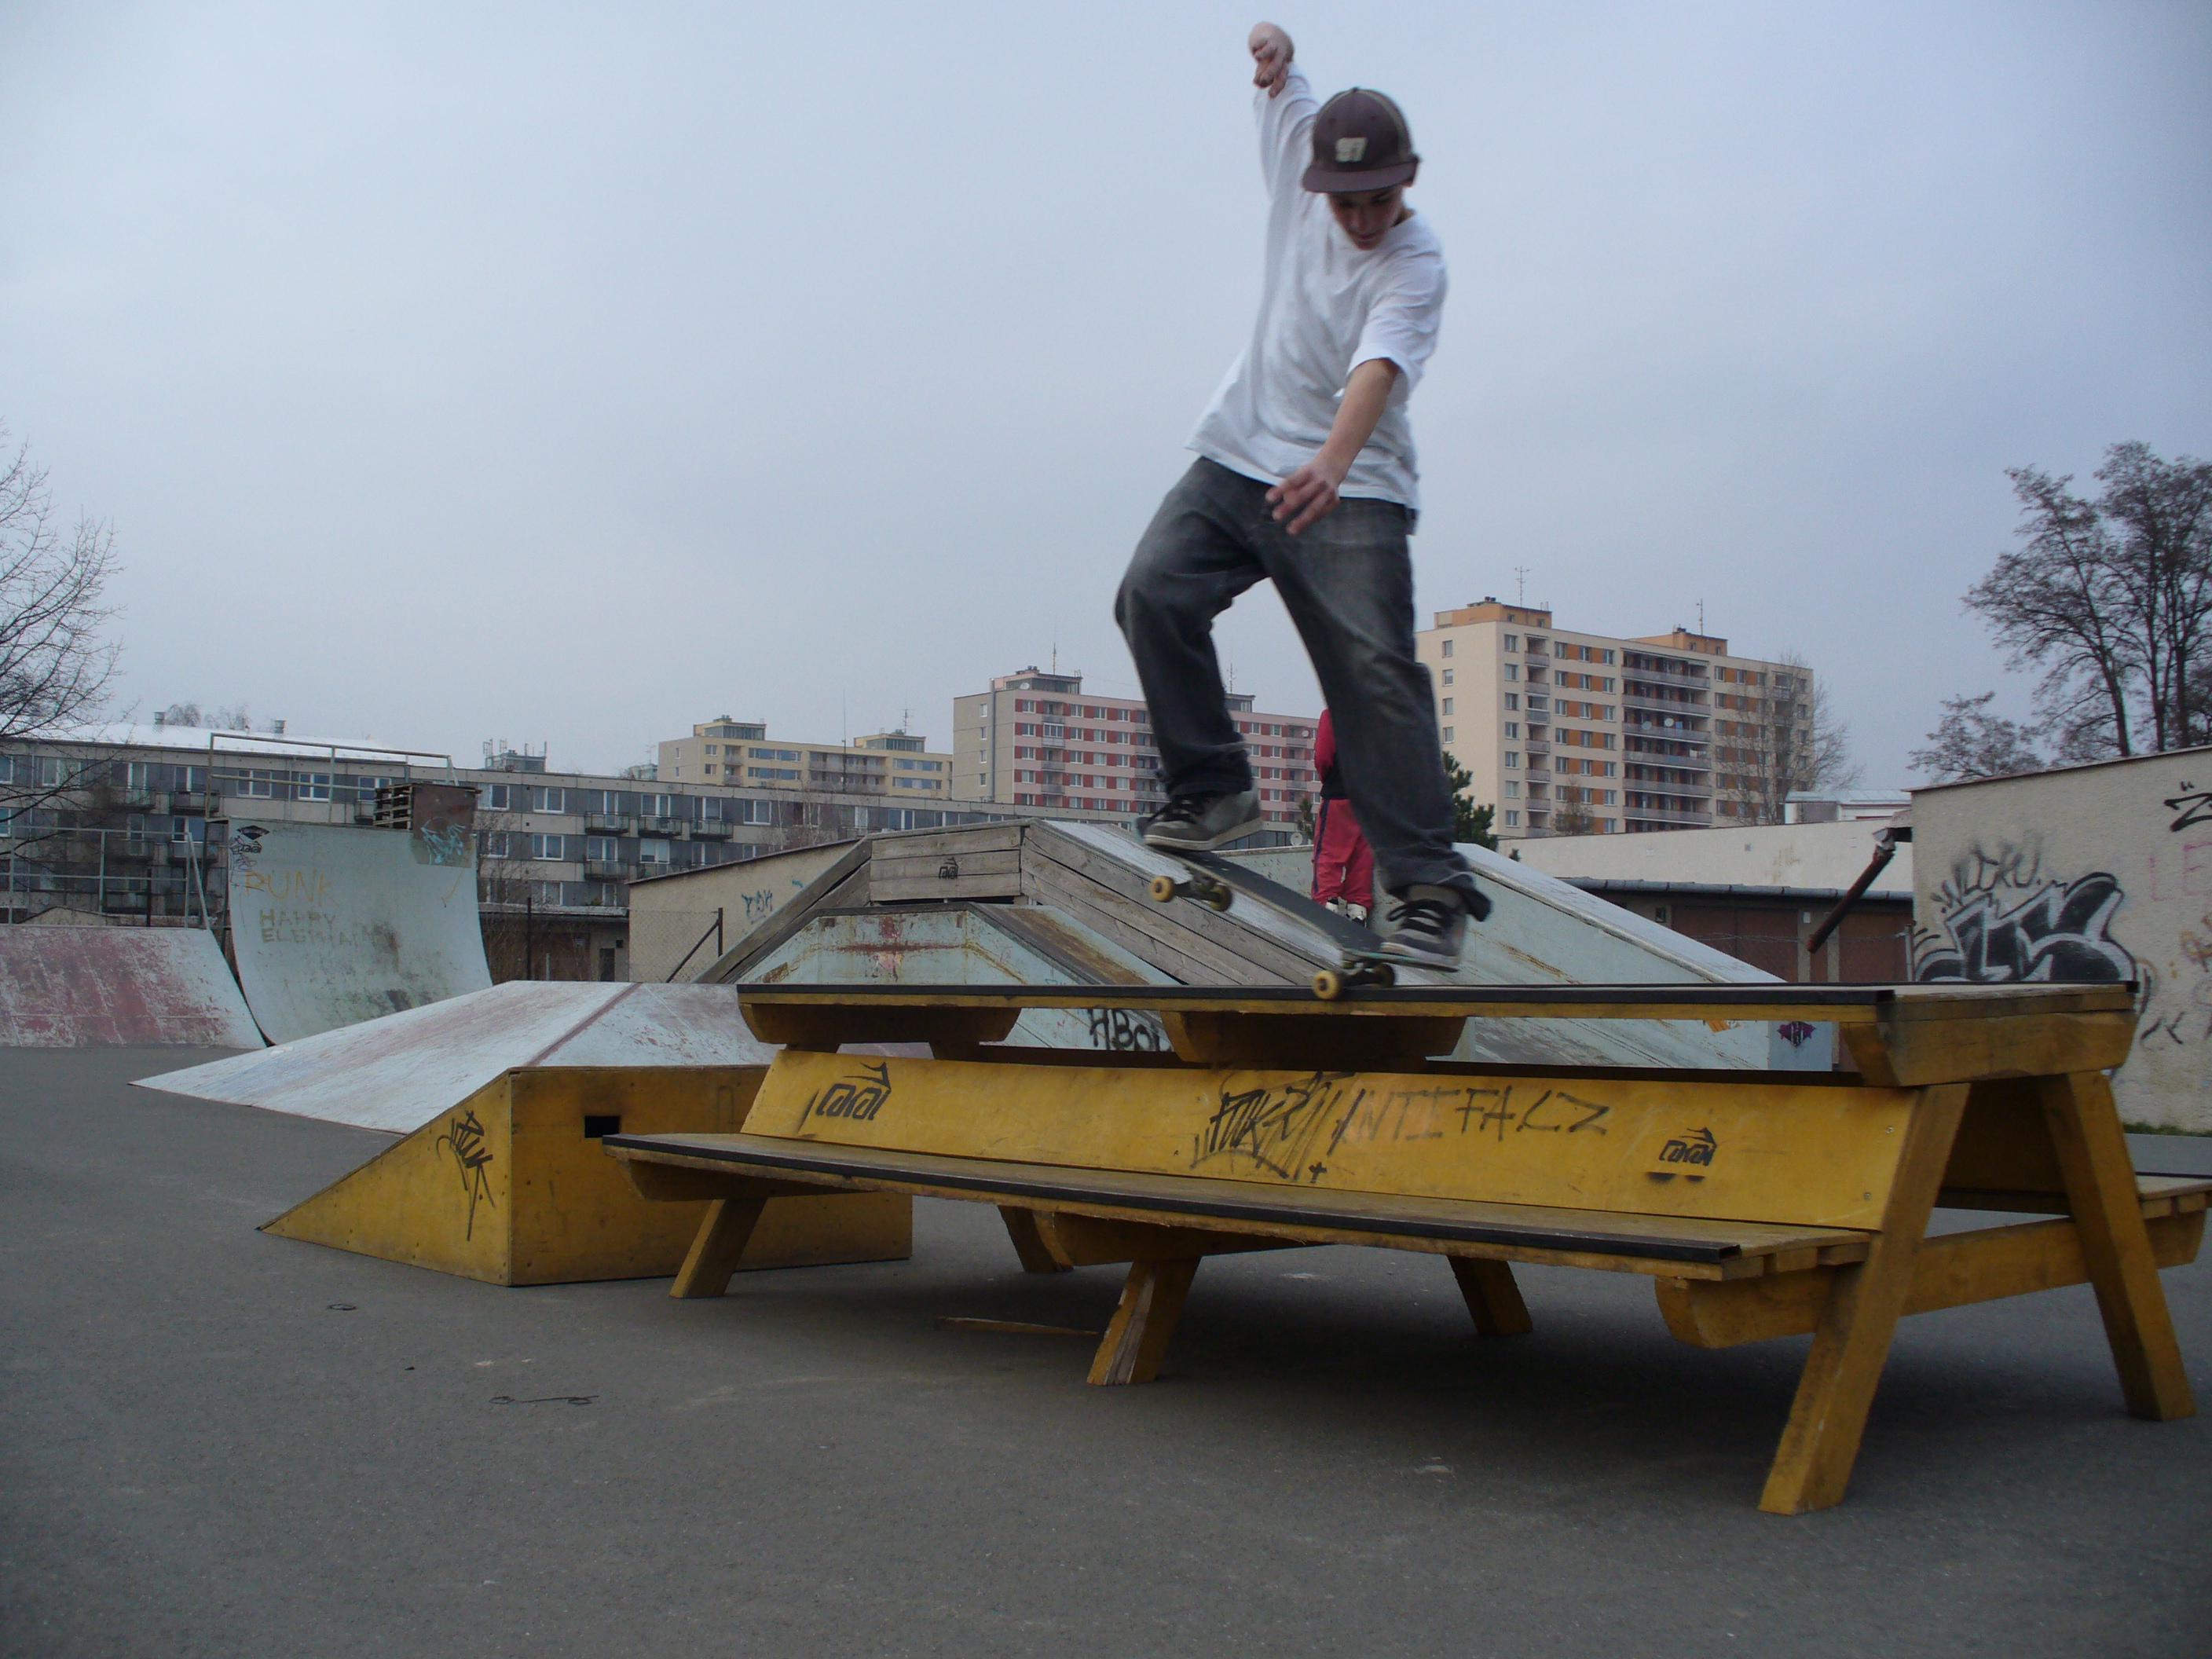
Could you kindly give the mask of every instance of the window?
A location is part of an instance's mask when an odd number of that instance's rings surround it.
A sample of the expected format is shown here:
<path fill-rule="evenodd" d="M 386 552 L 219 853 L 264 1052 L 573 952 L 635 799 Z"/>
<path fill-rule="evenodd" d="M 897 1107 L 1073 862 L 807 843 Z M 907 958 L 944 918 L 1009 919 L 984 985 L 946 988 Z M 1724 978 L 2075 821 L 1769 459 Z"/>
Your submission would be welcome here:
<path fill-rule="evenodd" d="M 1517 780 L 1507 780 L 1504 786 L 1504 797 L 1508 799 L 1516 799 L 1520 798 L 1521 786 Z"/>
<path fill-rule="evenodd" d="M 534 812 L 562 813 L 566 811 L 566 790 L 558 787 L 532 787 L 529 790 L 529 809 Z"/>
<path fill-rule="evenodd" d="M 726 821 L 726 811 L 729 804 L 723 797 L 703 797 L 700 802 L 701 821 L 706 823 L 719 823 Z"/>
<path fill-rule="evenodd" d="M 1446 637 L 1442 641 L 1440 653 L 1442 657 L 1448 659 L 1453 657 L 1455 642 L 1451 637 Z"/>
<path fill-rule="evenodd" d="M 1454 684 L 1455 669 L 1447 668 L 1442 671 L 1442 682 L 1444 685 L 1449 686 Z"/>
<path fill-rule="evenodd" d="M 1547 695 L 1531 692 L 1528 696 L 1528 710 L 1531 714 L 1548 712 L 1550 700 Z"/>
<path fill-rule="evenodd" d="M 1518 769 L 1521 764 L 1521 755 L 1519 751 L 1504 751 L 1504 764 L 1507 769 Z"/>
<path fill-rule="evenodd" d="M 1504 665 L 1504 678 L 1508 683 L 1517 682 L 1520 677 L 1520 670 L 1517 665 L 1509 663 Z"/>
<path fill-rule="evenodd" d="M 640 863 L 645 865 L 656 865 L 665 866 L 671 862 L 670 842 L 659 839 L 646 839 L 640 842 Z"/>
<path fill-rule="evenodd" d="M 1442 740 L 1447 743 L 1453 741 L 1454 738 L 1454 728 L 1450 726 L 1444 726 L 1442 731 Z"/>
<path fill-rule="evenodd" d="M 1518 827 L 1520 823 L 1520 814 L 1518 811 L 1508 809 L 1504 815 L 1507 827 Z"/>
<path fill-rule="evenodd" d="M 512 810 L 512 786 L 505 784 L 491 784 L 484 787 L 483 793 L 483 805 L 485 810 L 502 811 Z"/>
<path fill-rule="evenodd" d="M 1521 734 L 1519 723 L 1508 721 L 1504 724 L 1504 736 L 1510 739 L 1518 739 Z"/>
<path fill-rule="evenodd" d="M 566 836 L 556 834 L 533 834 L 529 836 L 530 850 L 529 856 L 534 860 L 557 861 L 565 858 Z"/>
<path fill-rule="evenodd" d="M 1516 693 L 1504 694 L 1504 707 L 1510 711 L 1517 711 L 1520 708 L 1520 696 Z"/>
<path fill-rule="evenodd" d="M 617 840 L 609 836 L 586 836 L 585 847 L 585 859 L 589 861 L 604 863 L 615 861 L 618 855 Z"/>
<path fill-rule="evenodd" d="M 299 775 L 298 799 L 304 801 L 327 802 L 331 799 L 331 775 L 326 773 L 304 773 Z"/>
<path fill-rule="evenodd" d="M 248 769 L 240 775 L 238 793 L 243 797 L 253 799 L 273 799 L 276 774 L 271 769 Z"/>
<path fill-rule="evenodd" d="M 489 858 L 505 859 L 511 856 L 509 835 L 505 831 L 486 832 L 483 837 L 483 856 Z"/>
<path fill-rule="evenodd" d="M 1451 697 L 1443 698 L 1442 711 L 1445 715 L 1451 715 L 1454 712 L 1454 706 L 1455 699 Z"/>

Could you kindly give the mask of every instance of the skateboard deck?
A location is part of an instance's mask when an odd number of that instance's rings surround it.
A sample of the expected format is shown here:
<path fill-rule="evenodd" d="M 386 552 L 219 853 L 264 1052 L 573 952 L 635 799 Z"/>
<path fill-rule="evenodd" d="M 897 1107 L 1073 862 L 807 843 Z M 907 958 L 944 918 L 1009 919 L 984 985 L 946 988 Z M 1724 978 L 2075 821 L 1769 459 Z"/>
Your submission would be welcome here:
<path fill-rule="evenodd" d="M 1182 896 L 1218 911 L 1229 911 L 1237 895 L 1298 919 L 1322 933 L 1339 951 L 1338 965 L 1316 971 L 1311 981 L 1316 995 L 1330 1001 L 1362 985 L 1387 986 L 1395 982 L 1396 966 L 1406 965 L 1383 953 L 1382 939 L 1365 927 L 1298 892 L 1214 853 L 1153 847 L 1146 842 L 1146 850 L 1175 860 L 1192 873 L 1182 880 L 1164 875 L 1152 879 L 1149 890 L 1155 902 L 1166 902 Z"/>

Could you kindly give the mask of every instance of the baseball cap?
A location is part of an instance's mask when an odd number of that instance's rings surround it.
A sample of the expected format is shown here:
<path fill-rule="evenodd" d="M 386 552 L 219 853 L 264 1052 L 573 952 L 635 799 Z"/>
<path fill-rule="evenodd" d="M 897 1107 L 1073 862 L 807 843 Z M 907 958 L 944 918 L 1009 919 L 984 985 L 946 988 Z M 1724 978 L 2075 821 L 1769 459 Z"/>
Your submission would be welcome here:
<path fill-rule="evenodd" d="M 1304 189 L 1318 192 L 1357 192 L 1386 189 L 1413 179 L 1419 159 L 1413 149 L 1408 126 L 1394 100 L 1373 90 L 1354 88 L 1333 96 L 1318 113 L 1312 129 L 1313 161 L 1302 178 Z"/>

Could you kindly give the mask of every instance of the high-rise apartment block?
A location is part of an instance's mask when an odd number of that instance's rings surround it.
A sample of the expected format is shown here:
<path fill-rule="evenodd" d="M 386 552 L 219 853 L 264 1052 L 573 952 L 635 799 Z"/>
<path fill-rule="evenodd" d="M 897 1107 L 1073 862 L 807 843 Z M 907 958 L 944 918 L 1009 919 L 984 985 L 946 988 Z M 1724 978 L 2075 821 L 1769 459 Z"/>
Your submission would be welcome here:
<path fill-rule="evenodd" d="M 1418 656 L 1431 669 L 1443 746 L 1472 775 L 1468 794 L 1497 805 L 1496 831 L 1504 837 L 1670 830 L 1776 819 L 1808 750 L 1813 677 L 1802 666 L 1732 654 L 1726 640 L 1677 628 L 1666 635 L 1626 639 L 1555 628 L 1551 611 L 1486 599 L 1436 615 L 1435 627 L 1417 635 Z"/>
<path fill-rule="evenodd" d="M 926 738 L 900 731 L 866 735 L 847 745 L 769 739 L 765 724 L 724 718 L 695 725 L 691 737 L 659 744 L 658 780 L 805 792 L 888 795 L 903 800 L 945 800 L 951 796 L 952 756 L 928 752 Z"/>
<path fill-rule="evenodd" d="M 955 792 L 962 799 L 1025 806 L 1119 812 L 1136 817 L 1164 805 L 1149 716 L 1143 702 L 1085 693 L 1080 675 L 1030 668 L 993 679 L 990 690 L 955 698 L 953 775 Z M 1319 787 L 1312 757 L 1316 717 L 1259 713 L 1251 696 L 1231 695 L 1231 714 L 1246 740 L 1264 817 L 1274 824 L 1295 824 L 1299 799 Z"/>

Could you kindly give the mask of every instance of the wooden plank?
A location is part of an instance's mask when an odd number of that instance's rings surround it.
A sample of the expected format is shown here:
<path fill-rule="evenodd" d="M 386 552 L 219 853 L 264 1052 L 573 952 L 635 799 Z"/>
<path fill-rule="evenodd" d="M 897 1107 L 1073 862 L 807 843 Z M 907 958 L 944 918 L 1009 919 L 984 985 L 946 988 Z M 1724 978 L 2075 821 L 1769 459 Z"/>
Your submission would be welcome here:
<path fill-rule="evenodd" d="M 931 876 L 890 878 L 876 870 L 870 876 L 872 901 L 878 904 L 896 904 L 929 901 L 945 901 L 1018 897 L 1021 891 L 1019 873 L 963 873 L 951 880 Z"/>
<path fill-rule="evenodd" d="M 1526 1334 L 1533 1328 L 1531 1318 L 1508 1263 L 1455 1256 L 1448 1259 L 1479 1336 L 1491 1338 Z"/>
<path fill-rule="evenodd" d="M 1018 820 L 1001 823 L 929 831 L 887 833 L 870 838 L 871 855 L 877 860 L 886 858 L 909 860 L 950 855 L 959 857 L 964 866 L 969 855 L 1014 851 L 1021 846 L 1025 825 Z"/>
<path fill-rule="evenodd" d="M 1966 1085 L 1955 1083 L 1923 1091 L 1899 1140 L 1896 1172 L 1866 1261 L 1836 1272 L 1759 1507 L 1770 1513 L 1796 1514 L 1832 1506 L 1843 1498 L 1895 1328 L 1913 1282 L 1916 1259 L 1965 1103 Z"/>
<path fill-rule="evenodd" d="M 1139 1260 L 1132 1264 L 1119 1304 L 1097 1351 L 1087 1380 L 1094 1387 L 1140 1384 L 1156 1378 L 1199 1264 L 1199 1257 Z"/>
<path fill-rule="evenodd" d="M 1303 1241 L 1192 1227 L 1105 1220 L 1085 1216 L 1047 1213 L 1037 1217 L 1038 1226 L 1054 1256 L 1073 1267 L 1172 1257 L 1192 1257 L 1303 1247 Z"/>
<path fill-rule="evenodd" d="M 2089 1282 L 2075 1224 L 2062 1218 L 1930 1237 L 1920 1249 L 1904 1314 L 1912 1316 Z M 1656 1279 L 1658 1303 L 1671 1334 L 1692 1346 L 1713 1349 L 1811 1332 L 1815 1328 L 1830 1288 L 1830 1270 L 1787 1272 L 1778 1260 L 1774 1273 L 1728 1282 Z M 2194 1261 L 2201 1247 L 2205 1219 L 2203 1211 L 2162 1215 L 2146 1223 L 2152 1254 L 2161 1270 Z"/>
<path fill-rule="evenodd" d="M 1132 901 L 1082 879 L 1042 856 L 1024 862 L 1024 896 L 1057 910 L 1164 972 L 1187 982 L 1230 986 L 1275 983 L 1229 949 L 1177 925 L 1162 907 L 1147 901 Z"/>
<path fill-rule="evenodd" d="M 757 1092 L 745 1125 L 755 1134 L 888 1151 L 988 1158 L 1075 1170 L 1231 1177 L 1294 1193 L 1380 1194 L 1844 1228 L 1870 1228 L 1880 1218 L 1911 1101 L 1910 1091 L 1792 1082 L 1787 1074 L 1705 1073 L 1692 1083 L 1626 1081 L 1565 1071 L 1536 1078 L 1297 1068 L 1122 1066 L 1101 1055 L 1097 1065 L 1042 1066 L 830 1054 L 788 1049 L 776 1058 Z"/>
<path fill-rule="evenodd" d="M 688 1255 L 671 1286 L 670 1296 L 679 1300 L 723 1296 L 764 1209 L 766 1200 L 754 1196 L 735 1196 L 718 1199 L 710 1205 Z"/>
<path fill-rule="evenodd" d="M 1057 1253 L 1043 1235 L 1037 1213 L 1018 1206 L 1001 1205 L 998 1209 L 1024 1271 L 1031 1273 L 1054 1273 L 1070 1271 L 1077 1264 Z"/>
<path fill-rule="evenodd" d="M 982 875 L 1018 875 L 1022 860 L 1020 850 L 1012 848 L 988 852 L 933 854 L 926 856 L 901 856 L 886 846 L 878 846 L 870 862 L 871 878 L 880 897 L 882 883 L 888 879 L 949 879 Z M 950 876 L 944 873 L 949 865 L 952 868 Z"/>
<path fill-rule="evenodd" d="M 2049 1011 L 1994 1012 L 1942 1019 L 1891 1009 L 1872 1026 L 1844 1027 L 1844 1042 L 1858 1070 L 1870 1082 L 1903 1086 L 1998 1078 L 2028 1078 L 2098 1070 L 2119 1066 L 2131 1053 L 2137 1017 L 2133 1007 L 2120 1011 L 2084 1012 L 2058 1007 Z"/>
<path fill-rule="evenodd" d="M 1761 1273 L 1776 1253 L 1813 1249 L 1834 1263 L 1863 1259 L 1869 1236 L 1848 1230 L 1682 1218 L 1653 1214 L 1609 1215 L 1578 1209 L 1299 1189 L 1283 1192 L 1238 1180 L 1073 1170 L 985 1158 L 896 1152 L 738 1135 L 609 1136 L 603 1144 L 616 1157 L 708 1169 L 739 1169 L 772 1179 L 811 1182 L 838 1188 L 889 1190 L 1154 1224 L 1184 1224 L 1318 1243 L 1375 1243 L 1389 1248 L 1689 1277 L 1721 1278 Z"/>
<path fill-rule="evenodd" d="M 1185 931 L 1206 938 L 1271 976 L 1278 986 L 1305 986 L 1322 957 L 1297 953 L 1267 934 L 1193 902 L 1162 906 L 1149 898 L 1149 878 L 1042 824 L 1036 826 L 1025 849 L 1030 863 L 1057 863 L 1085 879 L 1093 889 L 1110 892 L 1127 902 L 1145 904 L 1172 915 L 1174 921 Z"/>
<path fill-rule="evenodd" d="M 2043 1080 L 2039 1086 L 2084 1256 L 2130 1414 L 2154 1420 L 2169 1420 L 2194 1414 L 2193 1400 L 2140 1207 L 2129 1152 L 2107 1079 L 2099 1071 Z"/>

